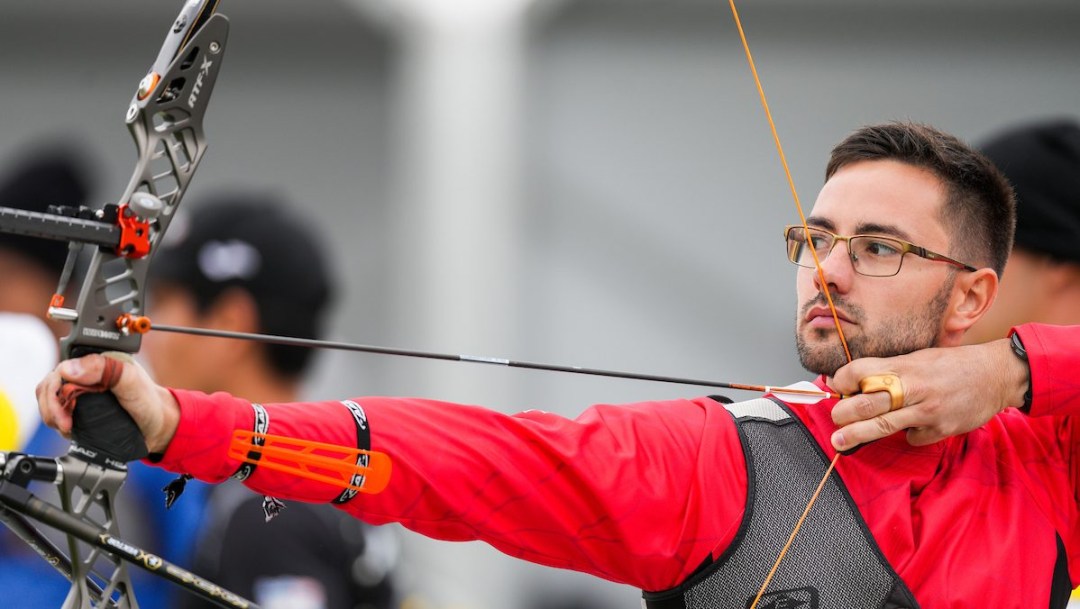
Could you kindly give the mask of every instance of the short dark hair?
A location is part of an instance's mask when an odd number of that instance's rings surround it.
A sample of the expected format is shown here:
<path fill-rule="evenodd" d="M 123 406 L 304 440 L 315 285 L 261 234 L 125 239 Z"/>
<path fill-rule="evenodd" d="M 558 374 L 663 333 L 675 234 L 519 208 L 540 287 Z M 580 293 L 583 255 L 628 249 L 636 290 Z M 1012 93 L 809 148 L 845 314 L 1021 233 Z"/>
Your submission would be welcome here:
<path fill-rule="evenodd" d="M 57 141 L 23 150 L 11 164 L 4 167 L 4 175 L 0 177 L 0 206 L 45 213 L 51 205 L 76 207 L 88 204 L 91 189 L 90 168 L 83 153 L 76 142 L 61 142 Z M 60 277 L 68 252 L 68 246 L 64 242 L 35 237 L 0 233 L 0 249 L 14 252 L 56 280 Z"/>
<path fill-rule="evenodd" d="M 977 146 L 1003 173 L 1012 185 L 1016 196 L 1017 216 L 1014 246 L 1066 263 L 1080 264 L 1080 121 L 1070 117 L 1040 119 L 1013 125 L 995 133 Z"/>
<path fill-rule="evenodd" d="M 1016 221 L 1016 206 L 1013 191 L 1007 180 L 989 159 L 957 138 L 927 125 L 907 122 L 892 122 L 862 127 L 847 137 L 832 150 L 825 174 L 826 181 L 844 166 L 866 160 L 895 160 L 930 171 L 945 184 L 947 193 L 941 219 L 953 238 L 950 255 L 973 265 L 990 267 L 1001 276 L 1012 247 Z"/>

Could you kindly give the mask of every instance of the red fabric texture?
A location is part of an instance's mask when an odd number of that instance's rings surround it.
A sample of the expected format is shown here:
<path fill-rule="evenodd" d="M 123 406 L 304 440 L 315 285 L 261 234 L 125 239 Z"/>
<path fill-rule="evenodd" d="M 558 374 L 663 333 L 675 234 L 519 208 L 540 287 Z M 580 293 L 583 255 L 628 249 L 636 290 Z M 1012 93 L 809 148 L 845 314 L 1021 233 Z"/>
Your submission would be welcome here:
<path fill-rule="evenodd" d="M 720 556 L 738 529 L 747 497 L 744 457 L 732 420 L 722 406 L 707 398 L 592 407 L 573 420 L 534 410 L 510 416 L 479 408 L 428 400 L 379 397 L 354 399 L 365 409 L 372 432 L 372 449 L 390 454 L 394 468 L 389 487 L 382 494 L 361 494 L 342 508 L 370 523 L 398 522 L 425 535 L 448 540 L 483 540 L 509 555 L 547 565 L 577 570 L 654 592 L 680 584 L 708 555 Z M 1035 390 L 1031 416 L 1010 409 L 974 432 L 927 447 L 911 447 L 900 433 L 840 458 L 837 469 L 884 554 L 925 609 L 983 606 L 1026 608 L 1047 606 L 1056 551 L 1055 531 L 1067 545 L 1074 583 L 1080 570 L 1077 494 L 1079 470 L 1073 452 L 1078 440 L 1074 413 L 1080 408 L 1075 370 L 1080 369 L 1080 330 L 1028 325 L 1019 329 L 1029 353 Z M 160 466 L 216 483 L 233 473 L 240 464 L 224 456 L 233 429 L 251 429 L 251 406 L 227 395 L 174 391 L 182 410 L 181 425 Z M 355 446 L 355 427 L 347 409 L 336 401 L 268 406 L 271 433 Z M 326 502 L 340 490 L 260 469 L 245 482 L 253 490 L 283 498 Z M 790 405 L 831 459 L 831 399 L 811 406 Z"/>
<path fill-rule="evenodd" d="M 1031 411 L 1032 416 L 1076 414 L 1080 400 L 1080 326 L 1057 326 L 1038 324 L 1027 324 L 1015 328 L 1027 350 L 1032 378 L 1033 401 Z"/>

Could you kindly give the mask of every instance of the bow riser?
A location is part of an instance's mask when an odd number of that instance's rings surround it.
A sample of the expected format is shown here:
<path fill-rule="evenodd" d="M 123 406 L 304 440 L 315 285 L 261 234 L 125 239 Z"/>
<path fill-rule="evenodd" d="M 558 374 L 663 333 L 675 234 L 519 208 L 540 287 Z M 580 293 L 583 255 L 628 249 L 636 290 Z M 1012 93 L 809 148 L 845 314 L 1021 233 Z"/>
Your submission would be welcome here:
<path fill-rule="evenodd" d="M 165 232 L 185 191 L 206 149 L 202 120 L 220 69 L 228 33 L 228 19 L 220 14 L 201 21 L 205 24 L 182 48 L 162 54 L 174 55 L 171 64 L 160 72 L 156 64 L 147 77 L 157 84 L 147 92 L 141 86 L 129 106 L 127 124 L 137 147 L 138 157 L 134 174 L 119 201 L 130 204 L 139 201 L 138 193 L 148 193 L 161 202 L 160 208 L 138 210 L 151 217 L 149 243 L 151 252 Z M 100 249 L 94 251 L 74 312 L 54 308 L 49 311 L 55 316 L 75 315 L 71 333 L 61 341 L 62 355 L 69 357 L 79 350 L 138 352 L 142 335 L 118 329 L 116 321 L 123 314 L 139 315 L 145 310 L 144 296 L 150 257 L 129 257 L 115 251 Z M 165 45 L 168 49 L 181 34 L 172 32 Z"/>

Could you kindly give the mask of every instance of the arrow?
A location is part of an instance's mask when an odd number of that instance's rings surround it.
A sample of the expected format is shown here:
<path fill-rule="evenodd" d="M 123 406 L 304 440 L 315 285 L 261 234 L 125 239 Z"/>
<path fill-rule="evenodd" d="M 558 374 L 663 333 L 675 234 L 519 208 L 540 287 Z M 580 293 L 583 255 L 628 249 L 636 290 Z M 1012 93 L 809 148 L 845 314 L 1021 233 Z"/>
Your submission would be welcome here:
<path fill-rule="evenodd" d="M 480 364 L 496 365 L 517 368 L 680 384 L 780 394 L 793 397 L 789 401 L 802 404 L 813 404 L 827 398 L 842 399 L 842 395 L 824 391 L 807 382 L 802 382 L 786 387 L 778 387 L 667 376 L 507 359 L 503 358 L 413 350 L 343 342 L 296 338 L 265 334 L 228 331 L 150 323 L 145 321 L 146 328 L 159 331 L 211 337 L 253 341 L 291 346 L 318 348 Z"/>

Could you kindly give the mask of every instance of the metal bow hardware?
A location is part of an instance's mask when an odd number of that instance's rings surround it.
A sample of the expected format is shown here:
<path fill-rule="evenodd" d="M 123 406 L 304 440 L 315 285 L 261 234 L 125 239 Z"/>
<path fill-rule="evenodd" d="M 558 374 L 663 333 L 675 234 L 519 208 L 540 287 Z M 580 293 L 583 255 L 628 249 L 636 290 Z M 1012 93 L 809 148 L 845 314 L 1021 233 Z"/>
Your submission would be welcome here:
<path fill-rule="evenodd" d="M 63 359 L 98 352 L 136 353 L 140 348 L 141 333 L 149 327 L 143 314 L 149 254 L 162 238 L 206 149 L 202 120 L 224 57 L 229 19 L 216 13 L 219 0 L 188 0 L 169 30 L 159 54 L 137 89 L 125 116 L 138 153 L 134 174 L 119 201 L 100 210 L 58 209 L 52 214 L 0 208 L 0 231 L 70 242 L 70 250 L 49 315 L 72 323 L 71 333 L 60 341 Z M 118 518 L 114 511 L 115 498 L 127 475 L 127 462 L 147 456 L 145 441 L 131 418 L 108 391 L 82 394 L 75 409 L 70 451 L 65 456 L 50 458 L 0 452 L 0 520 L 73 583 L 63 609 L 138 608 L 126 564 L 131 563 L 167 579 L 220 606 L 246 608 L 256 605 L 120 539 Z M 65 307 L 64 293 L 85 248 L 92 250 L 74 309 Z M 60 494 L 60 507 L 41 500 L 27 489 L 34 480 L 56 484 Z M 67 553 L 58 548 L 35 528 L 31 518 L 67 534 Z"/>

